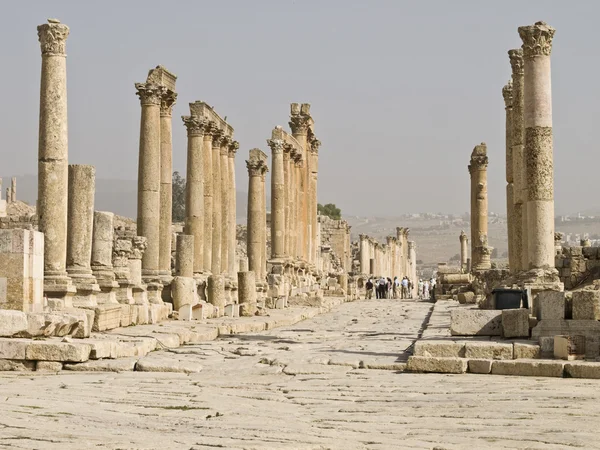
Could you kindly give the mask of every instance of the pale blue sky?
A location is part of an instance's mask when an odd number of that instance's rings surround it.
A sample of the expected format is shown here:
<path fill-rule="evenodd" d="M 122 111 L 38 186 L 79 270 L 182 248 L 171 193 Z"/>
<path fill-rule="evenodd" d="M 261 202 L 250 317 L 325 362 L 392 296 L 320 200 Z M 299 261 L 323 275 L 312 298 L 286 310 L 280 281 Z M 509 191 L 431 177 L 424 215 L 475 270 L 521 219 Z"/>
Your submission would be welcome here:
<path fill-rule="evenodd" d="M 240 145 L 237 170 L 238 190 L 247 190 L 245 162 L 249 148 L 258 147 L 268 152 L 265 142 L 275 124 L 287 126 L 289 102 L 310 102 L 320 141 L 319 200 L 337 203 L 345 213 L 391 215 L 412 211 L 462 212 L 469 209 L 467 164 L 472 147 L 482 141 L 488 142 L 490 211 L 505 211 L 504 106 L 500 90 L 511 74 L 506 50 L 521 46 L 516 27 L 543 20 L 556 28 L 552 57 L 555 146 L 556 211 L 571 212 L 595 206 L 600 155 L 596 145 L 600 108 L 597 20 L 600 2 L 532 1 L 354 1 L 350 0 L 190 1 L 42 1 L 4 2 L 4 22 L 0 30 L 4 69 L 0 76 L 4 89 L 0 120 L 3 141 L 1 174 L 6 175 L 35 174 L 37 165 L 40 53 L 35 26 L 54 16 L 72 28 L 67 44 L 70 162 L 96 165 L 98 178 L 136 179 L 140 108 L 133 84 L 144 80 L 149 69 L 160 63 L 178 75 L 179 100 L 174 111 L 174 168 L 185 173 L 185 131 L 179 116 L 188 113 L 188 102 L 204 99 L 231 122 Z"/>

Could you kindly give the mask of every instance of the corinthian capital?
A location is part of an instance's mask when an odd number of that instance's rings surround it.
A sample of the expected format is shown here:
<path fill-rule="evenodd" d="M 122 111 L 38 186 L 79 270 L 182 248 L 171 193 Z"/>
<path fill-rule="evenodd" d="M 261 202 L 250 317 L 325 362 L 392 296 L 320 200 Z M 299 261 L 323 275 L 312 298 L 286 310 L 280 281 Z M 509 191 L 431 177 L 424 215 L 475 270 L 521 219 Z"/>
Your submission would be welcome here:
<path fill-rule="evenodd" d="M 69 34 L 69 26 L 62 24 L 57 19 L 48 19 L 48 23 L 37 26 L 39 43 L 40 41 L 42 55 L 59 56 L 66 56 L 66 40 Z"/>
<path fill-rule="evenodd" d="M 212 144 L 213 148 L 218 148 L 220 147 L 224 137 L 223 130 L 217 127 L 215 127 L 212 133 Z"/>
<path fill-rule="evenodd" d="M 161 104 L 161 100 L 167 89 L 164 87 L 149 83 L 135 83 L 136 93 L 139 97 L 142 105 L 155 105 L 159 106 Z"/>
<path fill-rule="evenodd" d="M 228 155 L 230 158 L 235 158 L 236 153 L 239 148 L 239 142 L 237 141 L 232 141 L 229 146 L 228 151 L 229 152 Z"/>
<path fill-rule="evenodd" d="M 549 56 L 552 49 L 552 41 L 556 30 L 544 22 L 540 21 L 532 25 L 519 27 L 518 32 L 523 42 L 522 48 L 524 58 L 531 58 L 537 56 Z"/>
<path fill-rule="evenodd" d="M 270 147 L 273 154 L 283 154 L 285 145 L 283 140 L 279 139 L 270 139 L 266 141 L 269 147 Z"/>
<path fill-rule="evenodd" d="M 311 118 L 310 115 L 302 113 L 303 112 L 299 112 L 291 115 L 289 123 L 290 128 L 293 134 L 298 134 L 302 135 L 307 134 L 308 128 L 309 127 Z"/>
<path fill-rule="evenodd" d="M 512 49 L 508 51 L 509 58 L 512 70 L 513 76 L 521 75 L 524 73 L 523 54 L 523 50 L 519 48 L 520 49 Z"/>
<path fill-rule="evenodd" d="M 203 136 L 205 127 L 207 122 L 205 118 L 196 116 L 182 116 L 183 123 L 187 130 L 188 136 Z"/>
<path fill-rule="evenodd" d="M 259 159 L 251 158 L 248 160 L 246 160 L 246 165 L 250 176 L 262 176 L 263 173 L 265 173 L 266 167 L 265 161 Z"/>
<path fill-rule="evenodd" d="M 481 143 L 480 145 L 476 145 L 471 155 L 471 159 L 468 168 L 470 173 L 472 173 L 472 170 L 479 170 L 487 168 L 488 162 L 487 151 L 487 147 L 485 143 Z"/>
<path fill-rule="evenodd" d="M 172 113 L 172 109 L 176 102 L 177 97 L 177 93 L 170 90 L 165 90 L 165 91 L 161 98 L 160 111 L 160 115 L 164 117 L 171 117 Z"/>
<path fill-rule="evenodd" d="M 512 108 L 513 96 L 513 89 L 512 80 L 509 80 L 507 84 L 503 87 L 502 92 L 506 108 Z"/>

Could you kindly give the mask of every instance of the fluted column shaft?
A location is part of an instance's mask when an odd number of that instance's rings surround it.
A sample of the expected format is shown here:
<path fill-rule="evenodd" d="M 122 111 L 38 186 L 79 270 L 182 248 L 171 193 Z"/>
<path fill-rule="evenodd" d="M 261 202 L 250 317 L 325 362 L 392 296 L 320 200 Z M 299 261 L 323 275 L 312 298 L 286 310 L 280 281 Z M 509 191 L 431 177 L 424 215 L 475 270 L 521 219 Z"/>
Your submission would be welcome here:
<path fill-rule="evenodd" d="M 514 49 L 508 51 L 512 72 L 512 102 L 511 125 L 512 132 L 511 141 L 512 148 L 513 196 L 514 203 L 513 214 L 513 264 L 509 267 L 516 273 L 527 267 L 527 250 L 528 246 L 527 233 L 527 216 L 525 207 L 527 187 L 524 160 L 524 126 L 523 117 L 524 99 L 523 95 L 524 85 L 524 71 L 522 49 Z"/>
<path fill-rule="evenodd" d="M 525 170 L 528 188 L 527 193 L 528 255 L 528 269 L 537 268 L 554 268 L 554 203 L 553 158 L 552 109 L 550 57 L 555 30 L 543 22 L 538 22 L 534 25 L 519 28 L 519 35 L 523 41 L 524 81 Z"/>
<path fill-rule="evenodd" d="M 172 114 L 172 109 L 175 103 L 176 95 L 173 91 L 167 91 L 161 99 L 160 112 L 160 214 L 159 231 L 160 235 L 159 246 L 159 269 L 161 276 L 171 276 L 172 205 Z"/>
<path fill-rule="evenodd" d="M 194 273 L 199 273 L 205 270 L 204 261 L 204 238 L 205 234 L 204 225 L 205 214 L 204 213 L 204 205 L 205 201 L 204 190 L 204 129 L 206 125 L 206 121 L 200 117 L 192 116 L 183 116 L 182 118 L 187 130 L 187 154 L 186 177 L 185 234 L 193 236 L 193 248 L 194 252 L 193 263 L 193 269 Z"/>
<path fill-rule="evenodd" d="M 56 21 L 51 21 L 37 27 L 42 56 L 39 127 L 38 158 L 38 193 L 37 212 L 39 223 L 39 231 L 44 232 L 44 274 L 45 282 L 53 282 L 68 283 L 66 270 L 68 195 L 68 136 L 66 70 L 66 42 L 69 32 L 69 27 Z"/>

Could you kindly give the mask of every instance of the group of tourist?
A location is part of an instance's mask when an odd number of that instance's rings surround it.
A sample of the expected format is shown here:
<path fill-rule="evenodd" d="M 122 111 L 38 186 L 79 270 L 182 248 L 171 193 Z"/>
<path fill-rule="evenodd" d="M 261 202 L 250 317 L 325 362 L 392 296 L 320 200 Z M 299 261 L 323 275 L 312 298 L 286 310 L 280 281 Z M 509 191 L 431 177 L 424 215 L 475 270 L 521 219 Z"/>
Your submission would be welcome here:
<path fill-rule="evenodd" d="M 414 286 L 411 280 L 405 275 L 401 280 L 397 277 L 392 278 L 383 276 L 378 278 L 369 278 L 365 286 L 366 292 L 366 298 L 371 299 L 374 291 L 377 299 L 398 299 L 399 294 L 401 299 L 413 299 L 413 294 Z M 436 283 L 435 277 L 428 280 L 419 279 L 417 287 L 417 298 L 427 300 L 434 299 L 434 290 Z"/>

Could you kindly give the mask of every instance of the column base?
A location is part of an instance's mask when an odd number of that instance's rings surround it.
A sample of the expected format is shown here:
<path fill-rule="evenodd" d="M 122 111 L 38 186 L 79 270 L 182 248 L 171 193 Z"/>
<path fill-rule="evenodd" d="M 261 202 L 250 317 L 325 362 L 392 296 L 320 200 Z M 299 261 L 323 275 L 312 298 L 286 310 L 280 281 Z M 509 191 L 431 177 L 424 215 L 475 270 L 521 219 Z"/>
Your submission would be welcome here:
<path fill-rule="evenodd" d="M 47 299 L 48 307 L 52 310 L 58 310 L 73 307 L 73 297 L 76 293 L 76 289 L 71 280 L 67 275 L 66 272 L 51 272 L 44 275 L 44 294 Z"/>
<path fill-rule="evenodd" d="M 150 304 L 163 304 L 162 295 L 163 285 L 159 282 L 149 282 L 147 285 L 147 290 L 148 300 Z"/>

